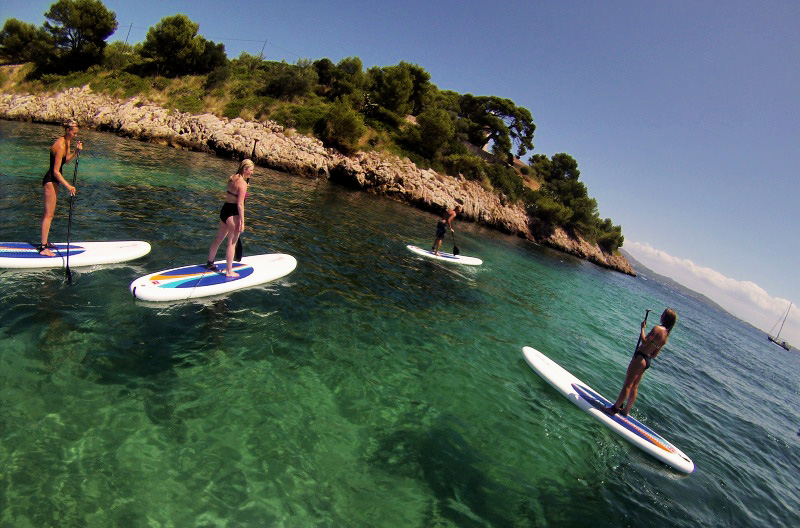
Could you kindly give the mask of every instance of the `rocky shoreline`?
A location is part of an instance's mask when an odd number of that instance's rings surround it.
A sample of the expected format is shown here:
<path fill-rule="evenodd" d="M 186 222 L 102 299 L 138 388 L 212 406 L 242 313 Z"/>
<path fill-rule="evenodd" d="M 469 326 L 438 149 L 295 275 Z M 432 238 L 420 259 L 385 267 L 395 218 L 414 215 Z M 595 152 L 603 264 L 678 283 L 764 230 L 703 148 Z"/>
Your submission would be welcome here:
<path fill-rule="evenodd" d="M 600 266 L 631 275 L 636 273 L 623 255 L 609 255 L 596 245 L 570 236 L 563 229 L 547 230 L 528 215 L 523 207 L 506 202 L 503 197 L 485 190 L 476 182 L 420 169 L 409 160 L 370 152 L 360 152 L 352 156 L 345 156 L 332 149 L 325 148 L 318 139 L 296 133 L 273 122 L 251 122 L 240 119 L 219 118 L 210 114 L 195 115 L 173 111 L 137 98 L 121 101 L 94 93 L 86 86 L 51 95 L 25 95 L 0 93 L 0 119 L 47 123 L 61 123 L 68 119 L 76 119 L 82 126 L 131 138 L 237 158 L 251 154 L 254 141 L 258 140 L 254 161 L 259 165 L 312 178 L 325 178 L 332 182 L 378 194 L 431 212 L 460 203 L 463 208 L 462 220 L 473 221 L 506 233 L 519 236 L 590 261 Z"/>

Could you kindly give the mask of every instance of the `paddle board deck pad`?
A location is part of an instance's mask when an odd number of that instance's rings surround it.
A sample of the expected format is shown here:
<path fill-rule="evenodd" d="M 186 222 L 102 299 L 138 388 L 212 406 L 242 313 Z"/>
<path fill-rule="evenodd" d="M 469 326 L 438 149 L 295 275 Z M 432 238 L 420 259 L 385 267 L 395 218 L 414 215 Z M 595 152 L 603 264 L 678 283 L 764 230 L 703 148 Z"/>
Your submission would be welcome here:
<path fill-rule="evenodd" d="M 603 409 L 610 407 L 612 403 L 553 361 L 537 350 L 527 346 L 522 348 L 524 358 L 531 368 L 553 387 L 570 401 L 601 422 L 616 433 L 649 454 L 681 472 L 691 474 L 696 467 L 691 459 L 657 433 L 631 416 L 613 415 L 606 414 Z"/>
<path fill-rule="evenodd" d="M 481 259 L 473 257 L 452 254 L 440 251 L 438 255 L 435 255 L 432 251 L 423 249 L 413 245 L 408 245 L 407 248 L 411 251 L 419 255 L 438 260 L 468 265 L 480 265 L 483 263 Z"/>
<path fill-rule="evenodd" d="M 282 277 L 290 273 L 296 268 L 297 262 L 295 258 L 286 254 L 265 254 L 245 257 L 240 262 L 234 262 L 233 271 L 240 275 L 236 278 L 230 278 L 225 275 L 226 262 L 224 260 L 215 262 L 218 271 L 210 271 L 203 265 L 192 265 L 157 272 L 139 278 L 131 283 L 130 290 L 135 298 L 148 301 L 168 301 L 183 300 L 217 295 L 262 284 Z"/>
<path fill-rule="evenodd" d="M 139 258 L 149 253 L 151 249 L 150 243 L 142 241 L 114 241 L 110 242 L 74 242 L 69 244 L 69 268 L 75 267 L 119 263 Z M 58 243 L 51 249 L 55 256 L 44 256 L 39 254 L 34 245 L 23 242 L 0 242 L 0 268 L 61 268 L 66 266 L 67 260 L 67 243 Z"/>

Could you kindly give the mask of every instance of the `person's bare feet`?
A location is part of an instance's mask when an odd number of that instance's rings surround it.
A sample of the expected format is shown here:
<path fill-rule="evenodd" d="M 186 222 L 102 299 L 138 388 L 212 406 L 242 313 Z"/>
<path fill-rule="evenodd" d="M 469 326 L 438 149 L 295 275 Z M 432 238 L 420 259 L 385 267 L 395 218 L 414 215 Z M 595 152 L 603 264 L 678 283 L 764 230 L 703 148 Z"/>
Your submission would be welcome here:
<path fill-rule="evenodd" d="M 35 248 L 41 256 L 53 257 L 56 255 L 49 248 L 55 248 L 54 244 L 48 243 L 40 245 Z"/>

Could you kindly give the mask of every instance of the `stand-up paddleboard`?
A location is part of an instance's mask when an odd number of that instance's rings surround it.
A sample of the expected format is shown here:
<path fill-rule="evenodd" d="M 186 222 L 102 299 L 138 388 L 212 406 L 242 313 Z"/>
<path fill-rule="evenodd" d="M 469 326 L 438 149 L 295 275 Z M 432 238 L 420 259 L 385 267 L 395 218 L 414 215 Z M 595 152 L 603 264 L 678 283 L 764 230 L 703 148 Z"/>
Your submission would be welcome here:
<path fill-rule="evenodd" d="M 234 262 L 232 270 L 240 275 L 236 278 L 228 278 L 225 274 L 226 264 L 224 260 L 214 263 L 219 271 L 210 271 L 202 265 L 192 265 L 161 271 L 141 277 L 131 283 L 130 290 L 135 298 L 148 301 L 170 301 L 191 299 L 222 294 L 233 291 L 262 284 L 282 277 L 292 272 L 296 268 L 297 262 L 295 258 L 286 254 L 262 254 L 243 258 L 241 262 Z"/>
<path fill-rule="evenodd" d="M 435 255 L 432 251 L 423 249 L 413 245 L 408 245 L 407 248 L 416 254 L 426 257 L 438 260 L 450 262 L 467 265 L 480 265 L 484 262 L 478 258 L 453 254 L 440 251 L 438 255 Z"/>
<path fill-rule="evenodd" d="M 119 263 L 139 258 L 149 253 L 151 249 L 150 243 L 142 241 L 115 241 L 111 242 L 75 242 L 69 244 L 69 267 L 75 267 Z M 44 256 L 39 254 L 34 245 L 23 242 L 0 242 L 0 268 L 58 268 L 65 267 L 67 262 L 67 243 L 61 243 L 55 244 L 56 248 L 50 248 L 55 256 Z"/>
<path fill-rule="evenodd" d="M 530 367 L 554 388 L 572 402 L 619 435 L 649 454 L 678 470 L 688 474 L 693 472 L 695 468 L 693 461 L 686 455 L 654 431 L 630 416 L 626 417 L 618 414 L 611 416 L 602 411 L 613 404 L 563 368 L 535 349 L 526 346 L 522 348 L 524 357 Z"/>

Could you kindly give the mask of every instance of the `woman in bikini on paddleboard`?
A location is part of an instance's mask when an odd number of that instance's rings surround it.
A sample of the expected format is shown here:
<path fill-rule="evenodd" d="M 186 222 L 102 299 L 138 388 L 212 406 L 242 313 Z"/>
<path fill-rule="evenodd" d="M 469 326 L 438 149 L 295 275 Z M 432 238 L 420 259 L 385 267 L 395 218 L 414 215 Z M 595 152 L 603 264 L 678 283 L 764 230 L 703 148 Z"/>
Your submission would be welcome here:
<path fill-rule="evenodd" d="M 672 309 L 668 308 L 661 314 L 661 324 L 655 327 L 645 336 L 646 321 L 642 321 L 640 333 L 640 342 L 629 364 L 623 386 L 616 401 L 612 407 L 606 409 L 607 413 L 612 415 L 618 413 L 624 416 L 628 415 L 638 395 L 638 387 L 644 373 L 650 366 L 652 359 L 656 357 L 667 342 L 669 335 L 677 320 L 677 313 Z"/>
<path fill-rule="evenodd" d="M 233 272 L 232 265 L 237 241 L 245 226 L 245 210 L 244 203 L 247 196 L 248 182 L 254 171 L 254 163 L 250 159 L 246 159 L 241 162 L 238 171 L 229 177 L 226 190 L 226 198 L 220 213 L 220 219 L 217 236 L 211 244 L 206 268 L 213 271 L 217 271 L 214 262 L 217 251 L 223 240 L 228 237 L 226 252 L 226 276 L 233 278 L 239 277 L 238 273 Z"/>
<path fill-rule="evenodd" d="M 50 150 L 50 166 L 42 181 L 44 200 L 44 212 L 41 225 L 41 244 L 35 248 L 42 255 L 51 257 L 55 255 L 52 251 L 56 246 L 48 242 L 49 232 L 54 215 L 59 184 L 64 186 L 73 197 L 76 193 L 76 188 L 67 181 L 62 174 L 63 166 L 74 158 L 83 147 L 80 141 L 76 141 L 75 150 L 71 151 L 71 142 L 77 138 L 79 127 L 75 121 L 70 121 L 64 124 L 65 133 L 54 142 Z"/>

